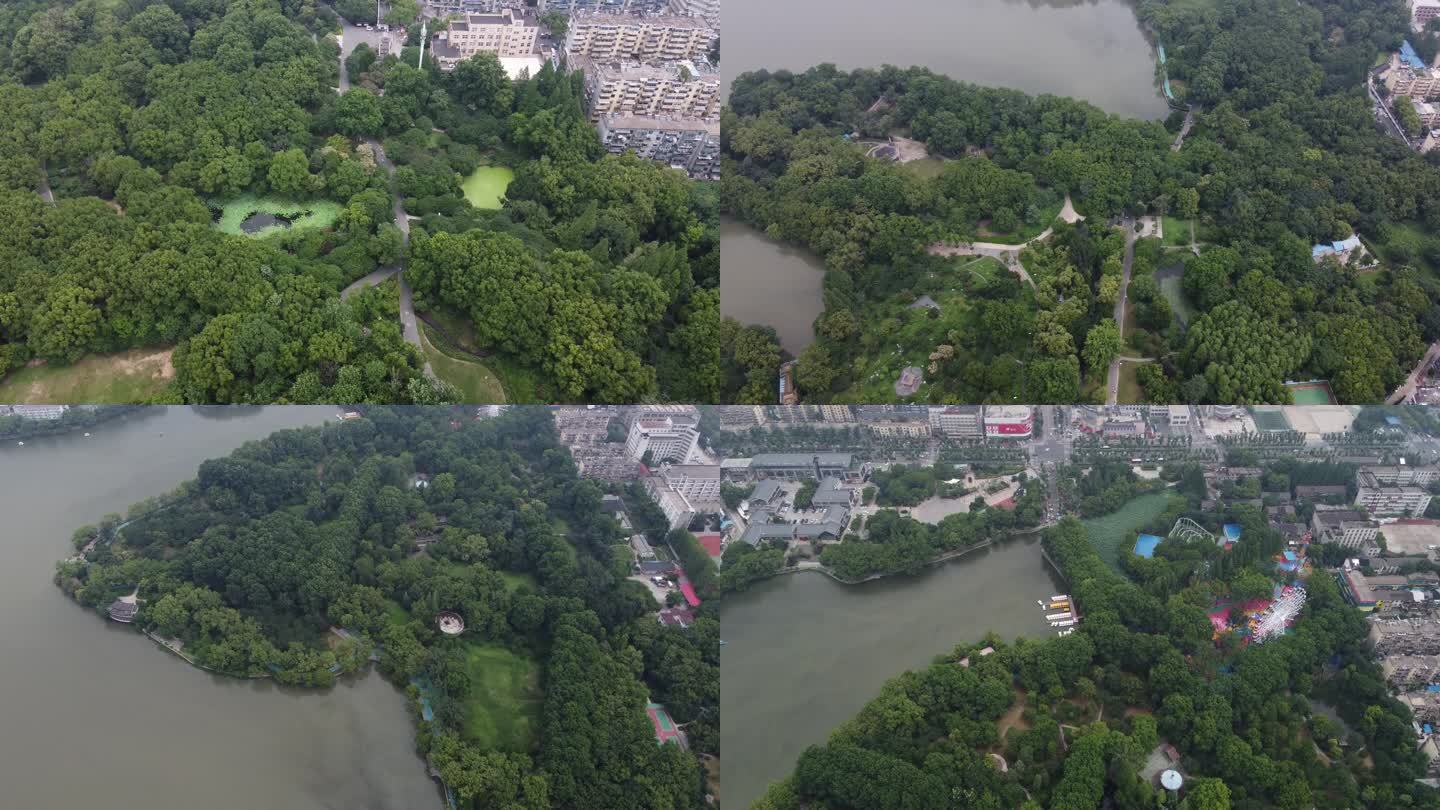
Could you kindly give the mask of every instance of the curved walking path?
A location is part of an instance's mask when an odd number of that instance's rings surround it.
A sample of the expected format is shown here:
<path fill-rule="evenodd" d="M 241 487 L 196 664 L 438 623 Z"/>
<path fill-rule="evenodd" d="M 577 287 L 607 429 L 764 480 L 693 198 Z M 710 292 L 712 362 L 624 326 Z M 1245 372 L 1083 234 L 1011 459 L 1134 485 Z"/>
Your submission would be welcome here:
<path fill-rule="evenodd" d="M 1053 234 L 1053 227 L 1048 227 L 1037 236 L 1018 244 L 1011 244 L 987 242 L 969 242 L 959 243 L 935 242 L 926 247 L 927 253 L 940 256 L 958 256 L 967 255 L 988 256 L 1001 261 L 1011 272 L 1016 274 L 1025 283 L 1035 287 L 1033 280 L 1019 260 L 1019 254 L 1027 245 L 1045 240 Z M 1075 210 L 1071 197 L 1067 192 L 1058 218 L 1070 225 L 1086 219 Z"/>
<path fill-rule="evenodd" d="M 1128 285 L 1130 281 L 1134 257 L 1135 235 L 1132 219 L 1127 216 L 1121 220 L 1125 235 L 1125 245 L 1121 284 L 1114 312 L 1114 316 L 1123 347 L 1124 343 L 1125 309 L 1128 302 Z M 1122 357 L 1118 356 L 1111 361 L 1107 377 L 1107 390 L 1106 405 L 1114 405 L 1118 403 L 1118 387 Z"/>
<path fill-rule="evenodd" d="M 403 260 L 395 265 L 378 269 L 347 286 L 340 295 L 343 301 L 362 290 L 380 283 L 394 276 L 398 276 L 400 319 L 405 340 L 418 350 L 423 362 L 423 369 L 428 378 L 437 379 L 425 351 L 425 347 L 420 338 L 417 320 L 414 312 L 412 292 L 403 275 L 404 267 Z M 402 232 L 402 248 L 408 249 L 410 230 L 409 217 L 404 208 L 403 198 L 393 183 L 396 166 L 386 156 L 382 145 L 372 138 L 365 138 L 361 140 L 373 149 L 377 166 L 383 168 L 390 179 L 394 201 L 393 211 L 395 224 Z M 351 88 L 345 66 L 345 59 L 355 46 L 353 36 L 348 51 L 342 38 L 339 59 L 339 92 L 343 94 Z"/>

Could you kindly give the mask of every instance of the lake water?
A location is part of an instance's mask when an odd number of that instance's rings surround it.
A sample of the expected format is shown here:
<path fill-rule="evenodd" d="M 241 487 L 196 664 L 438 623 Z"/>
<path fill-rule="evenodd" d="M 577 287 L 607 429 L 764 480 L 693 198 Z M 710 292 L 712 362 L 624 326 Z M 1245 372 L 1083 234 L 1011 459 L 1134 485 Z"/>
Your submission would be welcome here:
<path fill-rule="evenodd" d="M 1155 57 L 1128 2 L 1116 0 L 893 0 L 880 4 L 864 0 L 724 0 L 722 71 L 726 78 L 760 68 L 802 70 L 827 61 L 846 69 L 892 64 L 903 67 L 921 65 L 947 76 L 981 85 L 1008 87 L 1035 94 L 1048 93 L 1085 99 L 1107 111 L 1131 117 L 1162 118 L 1169 112 L 1154 81 Z"/>
<path fill-rule="evenodd" d="M 156 408 L 92 428 L 90 439 L 79 433 L 0 446 L 0 512 L 6 519 L 0 556 L 0 677 L 6 697 L 0 701 L 0 806 L 39 810 L 102 807 L 112 810 L 254 810 L 259 807 L 292 810 L 439 810 L 444 802 L 413 749 L 414 729 L 401 693 L 375 674 L 349 679 L 327 692 L 284 690 L 269 682 L 223 678 L 197 670 L 129 628 L 104 620 L 65 597 L 51 581 L 55 562 L 70 554 L 72 530 L 194 477 L 199 463 L 280 429 L 320 423 L 336 415 L 333 407 L 206 408 Z"/>
<path fill-rule="evenodd" d="M 722 778 L 727 806 L 745 809 L 772 783 L 788 775 L 805 747 L 825 742 L 833 728 L 856 713 L 877 694 L 885 681 L 908 669 L 921 668 L 956 645 L 979 640 L 989 630 L 1009 639 L 1023 635 L 1040 639 L 1053 632 L 1036 600 L 1065 591 L 1062 581 L 1043 563 L 1038 536 L 975 552 L 912 577 L 891 578 L 855 586 L 844 586 L 817 572 L 782 575 L 725 600 L 721 620 L 725 645 L 722 657 Z"/>
<path fill-rule="evenodd" d="M 920 65 L 950 77 L 972 83 L 1081 98 L 1115 114 L 1152 119 L 1164 118 L 1169 111 L 1154 81 L 1155 57 L 1128 2 L 1114 0 L 896 0 L 879 4 L 866 0 L 724 0 L 722 72 L 727 81 L 740 73 L 760 69 L 800 71 L 827 61 L 846 69 L 893 64 L 904 67 Z M 742 225 L 722 226 L 722 312 L 744 322 L 774 325 L 792 354 L 812 341 L 811 320 L 823 310 L 819 281 L 808 275 L 803 255 L 790 252 Z"/>
<path fill-rule="evenodd" d="M 483 166 L 478 168 L 462 182 L 462 189 L 467 200 L 476 208 L 491 209 L 499 209 L 502 205 L 503 196 L 514 176 L 513 171 L 506 167 Z"/>
<path fill-rule="evenodd" d="M 721 218 L 721 313 L 745 324 L 774 325 L 784 349 L 796 355 L 814 340 L 813 321 L 823 310 L 824 265 L 813 254 L 769 239 L 763 232 L 736 220 Z"/>

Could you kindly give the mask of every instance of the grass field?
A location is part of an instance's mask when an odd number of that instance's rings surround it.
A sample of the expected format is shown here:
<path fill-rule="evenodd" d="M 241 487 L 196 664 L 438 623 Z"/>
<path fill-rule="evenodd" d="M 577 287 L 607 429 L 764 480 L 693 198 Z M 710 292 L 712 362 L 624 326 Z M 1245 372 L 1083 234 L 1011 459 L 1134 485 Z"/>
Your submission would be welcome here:
<path fill-rule="evenodd" d="M 386 599 L 386 615 L 387 623 L 393 626 L 402 626 L 406 624 L 410 621 L 411 617 L 410 613 L 401 605 L 393 600 Z"/>
<path fill-rule="evenodd" d="M 501 207 L 504 193 L 515 175 L 510 168 L 499 166 L 481 166 L 461 182 L 465 198 L 475 207 L 483 209 L 497 209 Z"/>
<path fill-rule="evenodd" d="M 466 671 L 471 684 L 471 693 L 465 703 L 464 736 L 487 749 L 520 752 L 528 751 L 535 737 L 542 700 L 538 668 L 534 662 L 505 648 L 494 645 L 471 644 L 466 646 Z"/>
<path fill-rule="evenodd" d="M 1117 395 L 1118 402 L 1122 404 L 1134 404 L 1141 403 L 1144 397 L 1143 392 L 1137 380 L 1137 370 L 1141 363 L 1127 362 L 1122 362 L 1120 366 L 1119 383 Z"/>
<path fill-rule="evenodd" d="M 218 203 L 222 208 L 222 214 L 215 227 L 226 233 L 254 238 L 260 238 L 288 231 L 328 227 L 338 219 L 344 208 L 334 201 L 320 200 L 305 202 L 295 202 L 272 196 L 258 197 L 250 193 Z M 253 214 L 260 212 L 294 218 L 289 227 L 273 226 L 248 234 L 242 230 L 241 224 Z"/>
<path fill-rule="evenodd" d="M 1106 563 L 1119 570 L 1120 549 L 1128 533 L 1139 529 L 1148 524 L 1165 511 L 1170 496 L 1164 493 L 1152 493 L 1132 499 L 1116 512 L 1099 517 L 1082 520 L 1092 545 Z"/>
<path fill-rule="evenodd" d="M 41 365 L 19 369 L 0 380 L 0 402 L 55 403 L 114 403 L 125 404 L 146 402 L 162 394 L 173 379 L 174 370 L 170 363 L 172 349 L 148 350 L 138 349 L 114 354 L 85 356 L 70 366 Z"/>
<path fill-rule="evenodd" d="M 946 162 L 942 159 L 932 157 L 900 164 L 902 168 L 924 179 L 931 179 L 940 175 Z"/>
<path fill-rule="evenodd" d="M 1167 275 L 1158 277 L 1158 283 L 1161 291 L 1167 300 L 1173 312 L 1183 325 L 1188 325 L 1192 319 L 1196 316 L 1196 312 L 1190 304 L 1183 291 L 1181 275 Z"/>
<path fill-rule="evenodd" d="M 1014 232 L 1002 233 L 991 231 L 988 226 L 988 221 L 982 221 L 978 228 L 978 241 L 985 241 L 1003 244 L 1011 244 L 1018 245 L 1036 237 L 1045 230 L 1053 225 L 1063 207 L 1063 198 L 1042 210 L 1037 224 L 1023 223 Z"/>
<path fill-rule="evenodd" d="M 500 571 L 499 573 L 504 580 L 508 591 L 513 592 L 522 586 L 527 585 L 533 588 L 537 588 L 537 584 L 533 576 L 528 574 Z"/>
<path fill-rule="evenodd" d="M 1191 221 L 1165 215 L 1162 219 L 1163 239 L 1163 244 L 1167 246 L 1188 246 L 1190 242 L 1190 235 Z"/>
<path fill-rule="evenodd" d="M 420 335 L 425 354 L 437 376 L 459 389 L 465 403 L 502 404 L 507 402 L 505 390 L 498 377 L 482 364 L 454 357 L 436 347 L 444 342 L 428 325 L 421 323 Z"/>

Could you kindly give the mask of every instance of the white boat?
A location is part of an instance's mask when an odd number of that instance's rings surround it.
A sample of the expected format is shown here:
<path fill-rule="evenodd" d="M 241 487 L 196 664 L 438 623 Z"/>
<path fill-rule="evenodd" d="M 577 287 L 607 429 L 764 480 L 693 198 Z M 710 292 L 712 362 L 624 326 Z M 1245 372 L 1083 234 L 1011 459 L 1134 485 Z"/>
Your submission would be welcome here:
<path fill-rule="evenodd" d="M 1074 627 L 1066 629 L 1059 631 L 1057 631 L 1060 636 L 1068 636 L 1074 632 Z"/>
<path fill-rule="evenodd" d="M 1050 622 L 1051 626 L 1058 627 L 1066 627 L 1075 625 L 1076 621 L 1072 619 L 1069 620 L 1055 621 Z"/>
<path fill-rule="evenodd" d="M 1046 615 L 1046 620 L 1054 621 L 1073 618 L 1073 614 L 1067 611 L 1065 612 L 1055 613 Z"/>
<path fill-rule="evenodd" d="M 1037 599 L 1037 605 L 1044 607 L 1047 603 L 1042 600 Z"/>
<path fill-rule="evenodd" d="M 1052 595 L 1050 598 L 1051 601 L 1069 600 L 1071 595 L 1065 594 L 1060 595 Z"/>

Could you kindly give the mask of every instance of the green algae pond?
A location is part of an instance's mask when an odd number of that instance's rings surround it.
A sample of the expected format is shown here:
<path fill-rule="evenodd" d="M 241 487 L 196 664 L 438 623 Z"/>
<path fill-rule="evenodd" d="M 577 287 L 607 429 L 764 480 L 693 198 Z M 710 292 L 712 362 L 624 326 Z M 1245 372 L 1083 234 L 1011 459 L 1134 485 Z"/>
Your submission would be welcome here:
<path fill-rule="evenodd" d="M 328 227 L 338 219 L 343 209 L 342 204 L 326 200 L 299 202 L 272 196 L 262 197 L 248 194 L 224 201 L 211 202 L 212 211 L 218 211 L 215 226 L 225 233 L 261 239 L 287 230 L 299 230 Z"/>
<path fill-rule="evenodd" d="M 484 209 L 500 209 L 505 191 L 515 175 L 510 168 L 498 166 L 480 166 L 463 181 L 462 186 L 465 197 L 474 207 Z"/>

